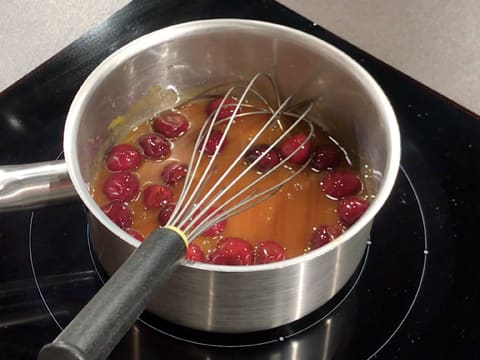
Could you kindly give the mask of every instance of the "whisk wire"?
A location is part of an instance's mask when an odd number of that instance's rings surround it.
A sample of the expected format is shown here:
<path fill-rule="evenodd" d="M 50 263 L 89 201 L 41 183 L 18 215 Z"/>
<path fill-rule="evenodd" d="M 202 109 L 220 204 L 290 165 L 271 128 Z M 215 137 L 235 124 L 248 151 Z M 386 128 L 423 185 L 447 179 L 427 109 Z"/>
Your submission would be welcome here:
<path fill-rule="evenodd" d="M 265 76 L 265 73 L 257 73 L 245 87 L 241 86 L 236 86 L 229 89 L 222 99 L 212 116 L 210 116 L 202 127 L 193 151 L 194 154 L 198 154 L 195 169 L 192 173 L 196 174 L 201 162 L 201 158 L 205 151 L 207 141 L 215 125 L 217 125 L 217 119 L 221 110 L 225 103 L 226 99 L 230 97 L 235 90 L 243 88 L 243 91 L 236 104 L 231 115 L 229 117 L 224 130 L 217 146 L 213 154 L 211 155 L 206 168 L 197 183 L 197 187 L 192 191 L 192 195 L 198 192 L 199 187 L 205 182 L 205 174 L 210 172 L 219 152 L 221 146 L 224 142 L 229 131 L 241 107 L 256 81 L 261 76 Z M 195 224 L 195 219 L 190 219 L 195 214 L 198 219 L 205 214 L 208 209 L 201 209 L 204 200 L 197 204 L 193 203 L 193 195 L 183 204 L 177 204 L 177 207 L 182 207 L 190 210 L 186 212 L 181 210 L 180 217 L 184 212 L 183 220 L 179 219 L 178 227 L 183 227 L 189 220 L 191 224 Z M 209 191 L 204 199 L 206 199 L 214 191 L 229 172 L 241 160 L 237 158 L 223 175 Z M 204 141 L 199 153 L 198 151 L 199 141 Z M 188 224 L 184 231 L 187 232 L 190 227 Z M 205 129 L 208 129 L 205 135 Z M 190 184 L 194 181 L 192 178 Z"/>
<path fill-rule="evenodd" d="M 197 217 L 202 216 L 206 210 L 201 208 L 204 199 L 197 203 L 195 203 L 196 194 L 200 194 L 199 189 L 205 186 L 207 182 L 208 174 L 212 174 L 215 170 L 214 165 L 221 146 L 225 141 L 227 135 L 234 121 L 235 109 L 228 121 L 224 131 L 214 152 L 210 157 L 208 163 L 190 196 L 186 203 L 181 205 L 185 211 L 185 216 L 179 220 L 178 226 L 183 227 L 187 221 L 191 220 L 191 218 L 197 211 Z M 207 141 L 216 123 L 216 119 L 223 104 L 234 88 L 232 88 L 224 97 L 218 107 L 213 116 L 210 116 L 202 128 L 197 139 L 193 152 L 197 154 L 197 160 L 195 165 L 195 169 L 192 174 L 192 181 L 199 167 L 206 148 Z M 189 225 L 183 230 L 187 232 L 189 228 Z M 206 134 L 204 129 L 208 129 Z M 203 142 L 203 145 L 199 145 Z M 198 211 L 200 208 L 200 214 Z"/>
<path fill-rule="evenodd" d="M 263 125 L 262 127 L 236 157 L 222 174 L 217 181 L 204 195 L 203 200 L 199 205 L 206 207 L 195 217 L 201 218 L 208 209 L 230 189 L 235 185 L 243 178 L 245 174 L 249 172 L 258 161 L 260 161 L 260 158 L 256 159 L 252 166 L 252 163 L 238 175 L 221 191 L 217 192 L 211 201 L 205 205 L 206 200 L 212 195 L 223 182 L 228 175 L 230 174 L 240 161 L 242 161 L 246 153 L 266 129 L 270 127 L 272 122 L 273 122 L 290 100 L 288 97 L 281 106 Z M 187 231 L 191 228 L 191 224 L 195 224 L 195 219 L 193 219 L 191 223 L 185 227 L 185 231 Z M 231 119 L 233 121 L 233 114 Z M 227 133 L 226 129 L 224 135 Z M 218 147 L 216 152 L 218 152 Z"/>
<path fill-rule="evenodd" d="M 168 224 L 171 225 L 176 225 L 187 210 L 194 200 L 194 196 L 189 196 L 191 197 L 185 200 L 190 191 L 201 163 L 202 155 L 204 154 L 207 143 L 206 139 L 209 137 L 215 124 L 215 120 L 219 113 L 227 97 L 229 97 L 232 92 L 235 88 L 230 88 L 225 95 L 216 111 L 209 115 L 205 123 L 202 127 L 197 137 L 189 164 L 187 169 L 187 173 L 182 191 Z M 200 193 L 200 188 L 204 187 L 206 182 L 205 180 L 211 168 L 218 153 L 218 149 L 217 148 L 208 164 L 206 168 L 197 182 L 195 187 L 191 194 L 194 195 Z M 225 139 L 227 132 L 224 132 L 219 144 L 222 144 Z M 178 224 L 179 228 L 183 224 Z M 188 219 L 188 216 L 183 218 Z M 204 135 L 206 129 L 208 130 Z"/>
<path fill-rule="evenodd" d="M 221 210 L 258 184 L 260 183 L 279 168 L 284 166 L 289 160 L 292 157 L 307 143 L 313 134 L 313 124 L 307 123 L 310 127 L 309 132 L 304 141 L 290 154 L 284 158 L 277 164 L 268 171 L 263 173 L 256 179 L 250 183 L 220 205 L 216 207 Z M 258 162 L 262 160 L 263 156 L 260 156 L 252 162 L 238 175 L 237 175 L 233 181 L 223 188 L 207 206 L 208 207 L 212 206 L 249 172 L 253 169 Z M 266 154 L 277 146 L 299 123 L 303 121 L 311 107 L 309 107 L 296 121 L 262 153 Z M 303 170 L 308 165 L 309 161 L 306 161 L 305 164 L 281 182 L 279 188 Z M 276 191 L 277 186 L 273 186 L 264 191 L 266 192 L 271 191 Z M 250 148 L 254 141 L 254 140 L 247 145 L 246 149 Z M 240 154 L 239 157 L 242 158 L 244 154 Z M 272 115 L 271 120 L 275 117 Z M 259 196 L 264 193 L 263 191 Z"/>

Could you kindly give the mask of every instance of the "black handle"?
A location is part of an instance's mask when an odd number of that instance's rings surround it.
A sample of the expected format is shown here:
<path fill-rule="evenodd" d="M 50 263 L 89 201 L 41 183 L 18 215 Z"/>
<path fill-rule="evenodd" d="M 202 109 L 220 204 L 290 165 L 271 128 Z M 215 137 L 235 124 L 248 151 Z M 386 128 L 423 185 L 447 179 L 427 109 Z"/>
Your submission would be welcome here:
<path fill-rule="evenodd" d="M 144 309 L 154 291 L 161 287 L 168 279 L 185 253 L 185 243 L 179 234 L 172 230 L 164 228 L 159 228 L 153 232 L 123 264 L 53 342 L 44 346 L 39 353 L 38 360 L 96 360 L 105 359 L 116 345 L 129 329 Z"/>

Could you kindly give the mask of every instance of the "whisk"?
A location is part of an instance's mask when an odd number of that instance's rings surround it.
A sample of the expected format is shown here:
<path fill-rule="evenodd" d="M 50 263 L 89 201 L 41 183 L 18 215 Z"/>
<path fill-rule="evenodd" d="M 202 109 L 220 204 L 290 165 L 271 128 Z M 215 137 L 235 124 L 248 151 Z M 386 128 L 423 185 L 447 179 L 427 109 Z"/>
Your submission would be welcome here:
<path fill-rule="evenodd" d="M 267 199 L 308 166 L 309 161 L 296 167 L 291 167 L 288 162 L 309 141 L 314 131 L 313 125 L 308 119 L 311 103 L 298 112 L 288 108 L 293 96 L 281 101 L 278 89 L 271 75 L 266 73 L 258 73 L 245 85 L 233 85 L 225 93 L 217 109 L 210 114 L 201 128 L 194 145 L 183 186 L 175 207 L 166 225 L 153 231 L 149 236 L 113 275 L 90 301 L 53 342 L 44 346 L 39 355 L 40 360 L 72 359 L 81 360 L 94 360 L 106 358 L 144 309 L 153 294 L 165 284 L 174 270 L 183 260 L 188 243 L 213 225 L 250 208 Z M 252 136 L 227 167 L 219 171 L 217 162 L 221 146 L 225 141 L 230 130 L 240 118 L 251 115 L 264 115 L 265 119 L 257 133 Z M 271 168 L 259 173 L 255 179 L 238 189 L 234 187 L 242 184 L 246 175 L 255 170 L 257 164 L 299 126 L 307 129 L 305 140 L 291 153 Z M 245 164 L 245 155 L 254 146 L 261 135 L 277 126 L 280 135 L 255 159 Z M 206 142 L 213 130 L 221 125 L 224 130 L 215 151 L 210 156 L 205 153 Z M 273 107 L 266 98 L 254 87 L 261 79 L 265 79 L 277 103 Z M 266 180 L 283 167 L 289 167 L 283 178 L 272 184 Z M 224 119 L 219 118 L 220 111 L 226 107 L 231 107 L 231 115 Z M 211 94 L 213 88 L 193 99 L 216 96 Z M 235 104 L 227 103 L 227 99 L 232 98 L 238 99 Z M 282 120 L 286 117 L 290 120 L 286 123 Z"/>

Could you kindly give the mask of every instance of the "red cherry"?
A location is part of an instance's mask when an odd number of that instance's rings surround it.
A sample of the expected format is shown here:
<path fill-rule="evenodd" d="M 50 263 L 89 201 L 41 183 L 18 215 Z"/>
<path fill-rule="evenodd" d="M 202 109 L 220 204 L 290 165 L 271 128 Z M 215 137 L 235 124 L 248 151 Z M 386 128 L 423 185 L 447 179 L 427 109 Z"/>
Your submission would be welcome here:
<path fill-rule="evenodd" d="M 215 248 L 215 249 L 211 251 L 207 258 L 207 262 L 218 265 L 233 265 L 227 263 L 227 255 L 225 251 L 221 248 Z M 237 265 L 242 265 L 240 264 L 234 264 Z"/>
<path fill-rule="evenodd" d="M 263 173 L 271 169 L 281 162 L 281 157 L 280 153 L 278 149 L 274 148 L 267 152 L 266 151 L 270 145 L 262 144 L 252 148 L 248 150 L 245 156 L 245 161 L 250 164 L 250 163 L 254 162 L 257 158 L 261 157 L 261 158 L 254 167 L 258 171 Z"/>
<path fill-rule="evenodd" d="M 254 261 L 253 247 L 249 242 L 240 238 L 228 237 L 219 241 L 216 248 L 209 254 L 208 261 L 211 263 L 219 265 L 252 265 Z"/>
<path fill-rule="evenodd" d="M 312 168 L 318 170 L 322 170 L 329 169 L 333 168 L 339 164 L 341 160 L 341 153 L 340 149 L 336 146 L 331 144 L 324 144 L 316 147 L 313 154 L 311 164 Z"/>
<path fill-rule="evenodd" d="M 159 208 L 158 221 L 158 222 L 160 226 L 165 226 L 169 220 L 174 209 L 176 204 L 175 203 L 171 203 L 169 204 L 161 204 Z"/>
<path fill-rule="evenodd" d="M 305 163 L 309 158 L 312 152 L 312 145 L 310 141 L 307 141 L 302 147 L 301 145 L 305 140 L 307 138 L 305 134 L 299 133 L 289 137 L 284 141 L 280 147 L 280 151 L 281 155 L 285 158 L 294 152 L 300 147 L 300 148 L 288 161 L 293 164 L 297 164 L 300 165 Z"/>
<path fill-rule="evenodd" d="M 219 152 L 223 149 L 226 143 L 226 138 L 223 143 L 220 144 L 223 133 L 222 131 L 213 128 L 206 142 L 204 152 L 208 155 L 213 155 L 218 147 L 219 148 Z"/>
<path fill-rule="evenodd" d="M 213 225 L 201 234 L 204 236 L 213 237 L 217 236 L 223 232 L 227 224 L 227 219 L 225 219 Z M 197 225 L 203 222 L 210 215 L 214 213 L 215 213 L 214 217 L 217 217 L 221 215 L 221 211 L 217 210 L 215 207 L 211 207 L 201 216 L 200 220 L 197 221 Z M 204 208 L 200 207 L 197 211 L 194 217 Z"/>
<path fill-rule="evenodd" d="M 345 170 L 336 170 L 328 173 L 323 179 L 321 184 L 322 184 L 324 192 L 328 195 L 335 198 L 340 198 L 356 194 L 361 190 L 362 186 L 361 182 L 357 175 L 349 171 Z"/>
<path fill-rule="evenodd" d="M 143 150 L 145 156 L 152 158 L 156 160 L 160 160 L 166 158 L 170 155 L 171 150 L 171 145 L 169 141 L 160 135 L 156 134 L 148 134 L 142 135 L 139 139 L 139 143 Z"/>
<path fill-rule="evenodd" d="M 255 253 L 255 264 L 265 264 L 285 260 L 286 258 L 286 254 L 285 250 L 281 245 L 276 242 L 272 241 L 261 242 L 256 248 Z"/>
<path fill-rule="evenodd" d="M 114 201 L 102 208 L 103 212 L 118 226 L 123 229 L 129 228 L 133 221 L 133 215 L 131 210 L 129 206 L 119 201 Z"/>
<path fill-rule="evenodd" d="M 171 162 L 165 166 L 161 174 L 161 178 L 163 182 L 164 183 L 168 185 L 174 185 L 185 177 L 187 172 L 187 166 L 184 164 L 177 162 Z"/>
<path fill-rule="evenodd" d="M 315 249 L 320 247 L 324 245 L 333 240 L 342 234 L 342 230 L 339 226 L 335 225 L 318 225 L 314 230 L 311 238 L 309 244 L 310 249 Z"/>
<path fill-rule="evenodd" d="M 229 97 L 227 97 L 224 102 L 223 105 L 218 114 L 217 119 L 221 119 L 226 118 L 232 115 L 237 104 L 237 100 L 233 98 Z M 206 109 L 207 114 L 208 116 L 217 110 L 217 109 L 220 105 L 224 97 L 220 97 L 210 102 Z M 236 113 L 239 114 L 241 109 Z"/>
<path fill-rule="evenodd" d="M 150 185 L 143 189 L 143 201 L 146 208 L 150 209 L 159 208 L 163 204 L 167 204 L 173 201 L 174 195 L 173 191 L 169 188 L 163 185 L 159 185 L 153 184 L 155 185 Z"/>
<path fill-rule="evenodd" d="M 140 241 L 142 241 L 144 240 L 144 236 L 137 231 L 133 229 L 128 229 L 126 230 L 125 230 L 129 235 Z"/>
<path fill-rule="evenodd" d="M 142 158 L 140 154 L 135 147 L 129 144 L 119 144 L 113 147 L 112 147 L 108 154 L 106 160 L 108 170 L 114 171 L 129 170 L 137 167 L 141 162 Z"/>
<path fill-rule="evenodd" d="M 201 262 L 205 262 L 205 257 L 204 253 L 199 245 L 195 243 L 190 243 L 186 251 L 185 259 L 192 261 Z"/>
<path fill-rule="evenodd" d="M 155 131 L 170 139 L 175 139 L 182 135 L 188 129 L 189 125 L 187 118 L 183 115 L 179 113 L 171 112 L 167 112 L 160 114 L 153 118 L 152 126 Z"/>
<path fill-rule="evenodd" d="M 127 171 L 116 173 L 111 174 L 106 180 L 103 187 L 103 191 L 106 196 L 111 200 L 115 200 L 128 201 L 132 199 L 137 195 L 139 187 L 139 181 L 137 177 L 133 174 Z"/>
<path fill-rule="evenodd" d="M 355 196 L 351 196 L 344 199 L 339 205 L 337 209 L 339 216 L 340 221 L 346 226 L 350 226 L 354 224 L 363 214 L 367 210 L 369 203 L 365 200 L 361 198 Z"/>

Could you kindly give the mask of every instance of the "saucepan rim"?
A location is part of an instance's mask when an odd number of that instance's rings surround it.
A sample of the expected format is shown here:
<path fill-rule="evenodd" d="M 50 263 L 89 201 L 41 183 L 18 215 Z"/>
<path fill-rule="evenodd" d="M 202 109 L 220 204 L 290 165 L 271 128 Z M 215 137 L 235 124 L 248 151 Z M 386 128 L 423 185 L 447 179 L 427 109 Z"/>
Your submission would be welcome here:
<path fill-rule="evenodd" d="M 80 198 L 90 211 L 104 226 L 121 240 L 135 247 L 139 246 L 140 242 L 129 235 L 112 222 L 103 212 L 90 195 L 88 186 L 82 178 L 78 156 L 76 140 L 83 111 L 93 95 L 98 85 L 116 68 L 132 57 L 160 43 L 170 41 L 192 32 L 207 32 L 217 30 L 221 28 L 260 28 L 288 35 L 295 38 L 298 43 L 306 43 L 321 47 L 325 54 L 344 68 L 349 69 L 351 73 L 364 87 L 373 101 L 377 104 L 377 109 L 385 124 L 388 148 L 387 153 L 387 165 L 382 177 L 382 181 L 378 191 L 367 210 L 359 220 L 335 240 L 317 249 L 284 261 L 267 264 L 244 266 L 215 265 L 197 262 L 183 261 L 181 266 L 207 271 L 236 273 L 273 270 L 292 266 L 309 261 L 332 251 L 352 238 L 372 221 L 387 199 L 393 187 L 398 172 L 400 161 L 400 134 L 395 114 L 388 99 L 378 84 L 367 71 L 354 60 L 343 52 L 326 42 L 310 34 L 282 25 L 260 21 L 239 19 L 214 19 L 193 21 L 167 27 L 145 35 L 124 46 L 105 59 L 101 64 L 97 66 L 84 82 L 78 91 L 72 103 L 68 112 L 64 134 L 64 153 L 68 171 L 72 182 Z"/>

